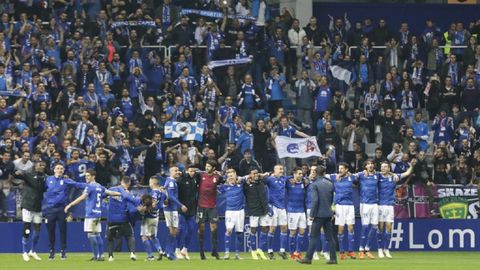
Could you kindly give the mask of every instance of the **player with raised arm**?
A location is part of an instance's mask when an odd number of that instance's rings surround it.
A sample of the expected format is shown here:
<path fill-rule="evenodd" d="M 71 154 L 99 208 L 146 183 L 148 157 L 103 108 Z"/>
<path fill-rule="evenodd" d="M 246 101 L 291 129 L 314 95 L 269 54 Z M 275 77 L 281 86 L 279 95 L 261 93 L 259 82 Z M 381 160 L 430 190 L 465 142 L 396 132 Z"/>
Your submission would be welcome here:
<path fill-rule="evenodd" d="M 149 180 L 149 186 L 151 190 L 149 194 L 145 194 L 142 197 L 142 204 L 145 208 L 143 214 L 140 234 L 147 254 L 147 261 L 151 261 L 155 259 L 154 258 L 152 248 L 153 247 L 158 254 L 158 260 L 161 260 L 163 256 L 163 251 L 159 240 L 157 236 L 158 229 L 159 215 L 160 209 L 162 209 L 164 204 L 167 203 L 167 196 L 164 188 L 159 185 L 159 179 L 156 177 L 151 177 Z"/>
<path fill-rule="evenodd" d="M 400 180 L 407 177 L 412 174 L 414 166 L 416 165 L 416 159 L 412 159 L 410 166 L 406 172 L 399 174 L 395 174 L 391 172 L 391 167 L 389 162 L 385 161 L 381 163 L 381 171 L 379 174 L 379 224 L 377 233 L 378 249 L 378 254 L 379 258 L 392 258 L 389 249 L 392 227 L 394 220 L 394 218 L 395 189 Z"/>
<path fill-rule="evenodd" d="M 288 259 L 285 250 L 288 242 L 287 219 L 285 196 L 286 196 L 286 186 L 287 178 L 284 174 L 284 167 L 278 163 L 274 168 L 273 174 L 265 178 L 264 182 L 268 188 L 268 196 L 269 204 L 273 213 L 271 218 L 268 236 L 268 255 L 270 259 L 274 259 L 273 248 L 273 242 L 275 233 L 277 226 L 280 226 L 280 243 L 279 256 L 283 259 Z"/>
<path fill-rule="evenodd" d="M 55 257 L 55 228 L 57 223 L 59 224 L 61 247 L 61 259 L 66 260 L 67 233 L 66 232 L 67 228 L 66 215 L 64 209 L 67 204 L 68 200 L 69 189 L 72 188 L 84 189 L 87 185 L 84 183 L 79 183 L 64 176 L 65 169 L 62 164 L 56 164 L 54 167 L 54 175 L 46 177 L 45 184 L 44 200 L 42 206 L 42 212 L 47 221 L 47 226 L 49 238 L 49 250 L 50 248 L 49 260 L 53 260 Z"/>
<path fill-rule="evenodd" d="M 111 197 L 108 204 L 106 236 L 108 243 L 107 248 L 109 255 L 109 261 L 114 261 L 113 253 L 115 240 L 119 240 L 123 236 L 126 240 L 128 249 L 130 253 L 130 259 L 136 262 L 135 247 L 135 238 L 133 234 L 133 228 L 129 220 L 129 210 L 128 203 L 136 206 L 140 205 L 140 199 L 136 198 L 128 192 L 131 182 L 130 177 L 126 176 L 122 176 L 120 184 L 121 185 L 110 188 L 110 190 L 122 193 L 122 197 Z"/>
<path fill-rule="evenodd" d="M 369 259 L 374 259 L 373 255 L 370 251 L 370 245 L 376 237 L 376 235 L 378 228 L 378 218 L 379 214 L 378 207 L 379 197 L 378 193 L 379 177 L 375 170 L 375 165 L 372 159 L 367 159 L 365 162 L 365 171 L 353 174 L 358 180 L 360 196 L 360 211 L 362 226 L 361 233 L 361 237 L 359 249 L 359 259 L 361 260 L 365 259 L 365 253 Z"/>
<path fill-rule="evenodd" d="M 293 177 L 290 178 L 287 183 L 286 188 L 287 214 L 289 235 L 290 239 L 290 257 L 293 261 L 297 259 L 302 260 L 301 248 L 303 245 L 305 238 L 305 232 L 307 225 L 305 213 L 306 213 L 305 204 L 305 186 L 303 176 L 303 172 L 300 167 L 296 167 L 293 171 Z"/>
<path fill-rule="evenodd" d="M 355 215 L 355 211 L 353 203 L 353 187 L 355 180 L 354 176 L 349 175 L 348 169 L 348 164 L 341 162 L 338 166 L 338 174 L 324 175 L 333 182 L 335 191 L 334 196 L 335 218 L 335 223 L 338 227 L 338 238 L 340 254 L 340 260 L 345 260 L 347 256 L 352 259 L 356 259 L 355 252 L 353 251 L 355 240 L 354 233 Z M 348 233 L 347 237 L 348 243 L 348 248 L 346 248 L 344 239 L 345 233 L 345 226 L 346 224 Z M 348 251 L 347 255 L 344 253 Z"/>
<path fill-rule="evenodd" d="M 85 189 L 83 194 L 65 207 L 64 212 L 67 213 L 71 207 L 78 204 L 84 200 L 86 200 L 85 209 L 84 231 L 86 232 L 93 252 L 93 256 L 90 261 L 104 261 L 103 252 L 103 239 L 101 235 L 101 218 L 102 214 L 101 203 L 104 195 L 113 196 L 121 196 L 121 192 L 112 191 L 108 190 L 96 182 L 95 179 L 96 171 L 91 169 L 86 171 L 86 180 L 88 185 Z"/>
<path fill-rule="evenodd" d="M 178 187 L 176 181 L 176 179 L 180 177 L 181 173 L 178 167 L 174 166 L 169 168 L 170 177 L 167 177 L 164 187 L 167 191 L 168 197 L 168 202 L 164 209 L 164 214 L 167 228 L 169 229 L 169 233 L 167 245 L 167 258 L 170 260 L 175 260 L 177 259 L 174 253 L 176 248 L 176 240 L 177 230 L 179 225 L 178 208 L 180 208 L 182 212 L 186 212 L 188 210 L 186 206 L 182 204 L 178 201 Z"/>
<path fill-rule="evenodd" d="M 243 191 L 244 180 L 238 178 L 235 170 L 231 168 L 227 170 L 227 180 L 225 184 L 219 186 L 219 192 L 225 194 L 226 201 L 225 224 L 226 228 L 225 237 L 225 254 L 223 259 L 227 261 L 230 257 L 230 246 L 231 236 L 234 229 L 236 233 L 235 246 L 235 259 L 241 260 L 240 253 L 244 229 L 245 211 L 245 197 Z"/>

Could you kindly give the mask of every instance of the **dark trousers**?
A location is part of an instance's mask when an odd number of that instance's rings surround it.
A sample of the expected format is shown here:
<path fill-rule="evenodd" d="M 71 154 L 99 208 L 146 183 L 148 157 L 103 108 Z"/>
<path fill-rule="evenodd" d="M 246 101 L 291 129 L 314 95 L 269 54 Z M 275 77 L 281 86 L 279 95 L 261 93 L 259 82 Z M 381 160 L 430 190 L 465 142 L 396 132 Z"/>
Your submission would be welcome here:
<path fill-rule="evenodd" d="M 315 217 L 313 221 L 311 230 L 308 250 L 306 256 L 307 260 L 312 260 L 313 255 L 316 246 L 318 246 L 319 235 L 321 231 L 321 228 L 323 228 L 327 242 L 330 255 L 330 261 L 336 261 L 336 255 L 335 244 L 333 236 L 333 226 L 332 222 L 331 217 L 325 218 L 319 218 Z"/>
<path fill-rule="evenodd" d="M 66 215 L 63 210 L 63 209 L 56 211 L 46 215 L 47 223 L 46 225 L 49 237 L 49 249 L 51 250 L 55 250 L 55 231 L 56 225 L 58 222 L 60 232 L 61 250 L 65 250 L 66 248 L 66 242 L 67 228 Z"/>

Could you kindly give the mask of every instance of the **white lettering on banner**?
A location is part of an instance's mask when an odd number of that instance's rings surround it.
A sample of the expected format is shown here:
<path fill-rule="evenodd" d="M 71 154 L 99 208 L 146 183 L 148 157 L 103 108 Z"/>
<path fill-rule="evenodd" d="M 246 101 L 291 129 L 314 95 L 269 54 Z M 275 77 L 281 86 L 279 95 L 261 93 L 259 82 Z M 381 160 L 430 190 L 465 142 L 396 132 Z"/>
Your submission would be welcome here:
<path fill-rule="evenodd" d="M 437 229 L 432 229 L 428 232 L 427 239 L 424 238 L 425 234 L 415 236 L 414 226 L 414 222 L 409 222 L 409 228 L 408 232 L 409 236 L 409 249 L 413 250 L 416 249 L 425 249 L 425 245 L 419 243 L 425 243 L 426 239 L 429 248 L 434 249 L 447 248 L 444 245 L 444 233 L 447 237 L 447 232 L 441 233 L 443 232 Z M 474 229 L 462 229 L 454 228 L 448 230 L 448 248 L 457 248 L 461 249 L 466 248 L 470 248 L 472 249 L 476 248 L 476 237 Z M 395 249 L 399 248 L 401 240 L 397 242 L 399 240 L 394 240 L 394 231 L 400 229 L 401 231 L 401 224 L 399 221 L 395 230 L 395 226 L 392 230 L 392 238 L 391 244 Z M 469 245 L 466 246 L 466 240 L 469 240 Z M 419 242 L 415 243 L 415 240 Z M 392 243 L 396 243 L 394 245 Z"/>
<path fill-rule="evenodd" d="M 437 190 L 439 198 L 455 196 L 470 196 L 474 197 L 477 196 L 478 192 L 478 189 L 476 188 L 465 188 L 461 187 L 463 188 L 438 188 Z"/>
<path fill-rule="evenodd" d="M 475 246 L 475 234 L 473 230 L 469 229 L 463 229 L 465 230 L 457 229 L 449 229 L 449 248 L 453 248 L 454 246 L 454 237 L 457 233 L 458 234 L 459 240 L 459 246 L 460 248 L 464 248 L 465 236 L 467 234 L 469 235 L 470 241 L 470 248 L 474 248 Z"/>
<path fill-rule="evenodd" d="M 413 223 L 409 223 L 409 248 L 412 249 L 424 249 L 424 245 L 422 244 L 415 244 L 414 241 L 414 225 Z"/>
<path fill-rule="evenodd" d="M 396 249 L 400 248 L 400 244 L 403 240 L 403 235 L 404 231 L 402 228 L 402 224 L 403 223 L 399 222 L 396 224 L 393 225 L 391 235 L 391 240 L 389 246 L 389 248 L 392 248 L 392 246 Z"/>
<path fill-rule="evenodd" d="M 435 230 L 431 230 L 428 235 L 428 242 L 429 246 L 433 249 L 438 249 L 442 246 L 443 242 L 443 237 L 442 233 L 438 230 L 434 229 Z M 433 241 L 434 235 L 437 235 L 437 242 L 436 245 Z"/>

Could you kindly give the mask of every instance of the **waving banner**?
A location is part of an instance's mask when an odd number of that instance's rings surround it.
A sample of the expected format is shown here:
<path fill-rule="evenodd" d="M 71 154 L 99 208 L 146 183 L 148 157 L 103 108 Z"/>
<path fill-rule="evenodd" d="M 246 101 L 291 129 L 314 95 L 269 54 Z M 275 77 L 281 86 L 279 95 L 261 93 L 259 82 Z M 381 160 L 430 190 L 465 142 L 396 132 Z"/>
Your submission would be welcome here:
<path fill-rule="evenodd" d="M 277 136 L 275 139 L 276 147 L 279 158 L 289 157 L 298 158 L 306 158 L 314 156 L 322 156 L 321 152 L 319 148 L 315 137 L 305 138 L 293 138 L 282 136 Z"/>

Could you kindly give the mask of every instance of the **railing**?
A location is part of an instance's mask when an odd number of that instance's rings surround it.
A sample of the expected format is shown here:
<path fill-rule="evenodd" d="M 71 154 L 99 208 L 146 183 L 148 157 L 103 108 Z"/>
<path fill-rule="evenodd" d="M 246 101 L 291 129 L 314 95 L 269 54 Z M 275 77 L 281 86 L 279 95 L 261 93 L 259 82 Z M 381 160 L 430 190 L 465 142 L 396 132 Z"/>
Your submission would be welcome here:
<path fill-rule="evenodd" d="M 457 46 L 451 45 L 453 46 L 439 46 L 440 49 L 444 49 L 444 48 L 448 47 L 452 49 L 464 49 L 468 47 L 466 46 Z M 352 49 L 356 49 L 359 47 L 357 46 L 350 46 L 348 50 L 348 55 L 352 56 L 351 55 L 351 53 Z M 373 49 L 383 49 L 387 48 L 387 46 L 372 46 Z"/>

